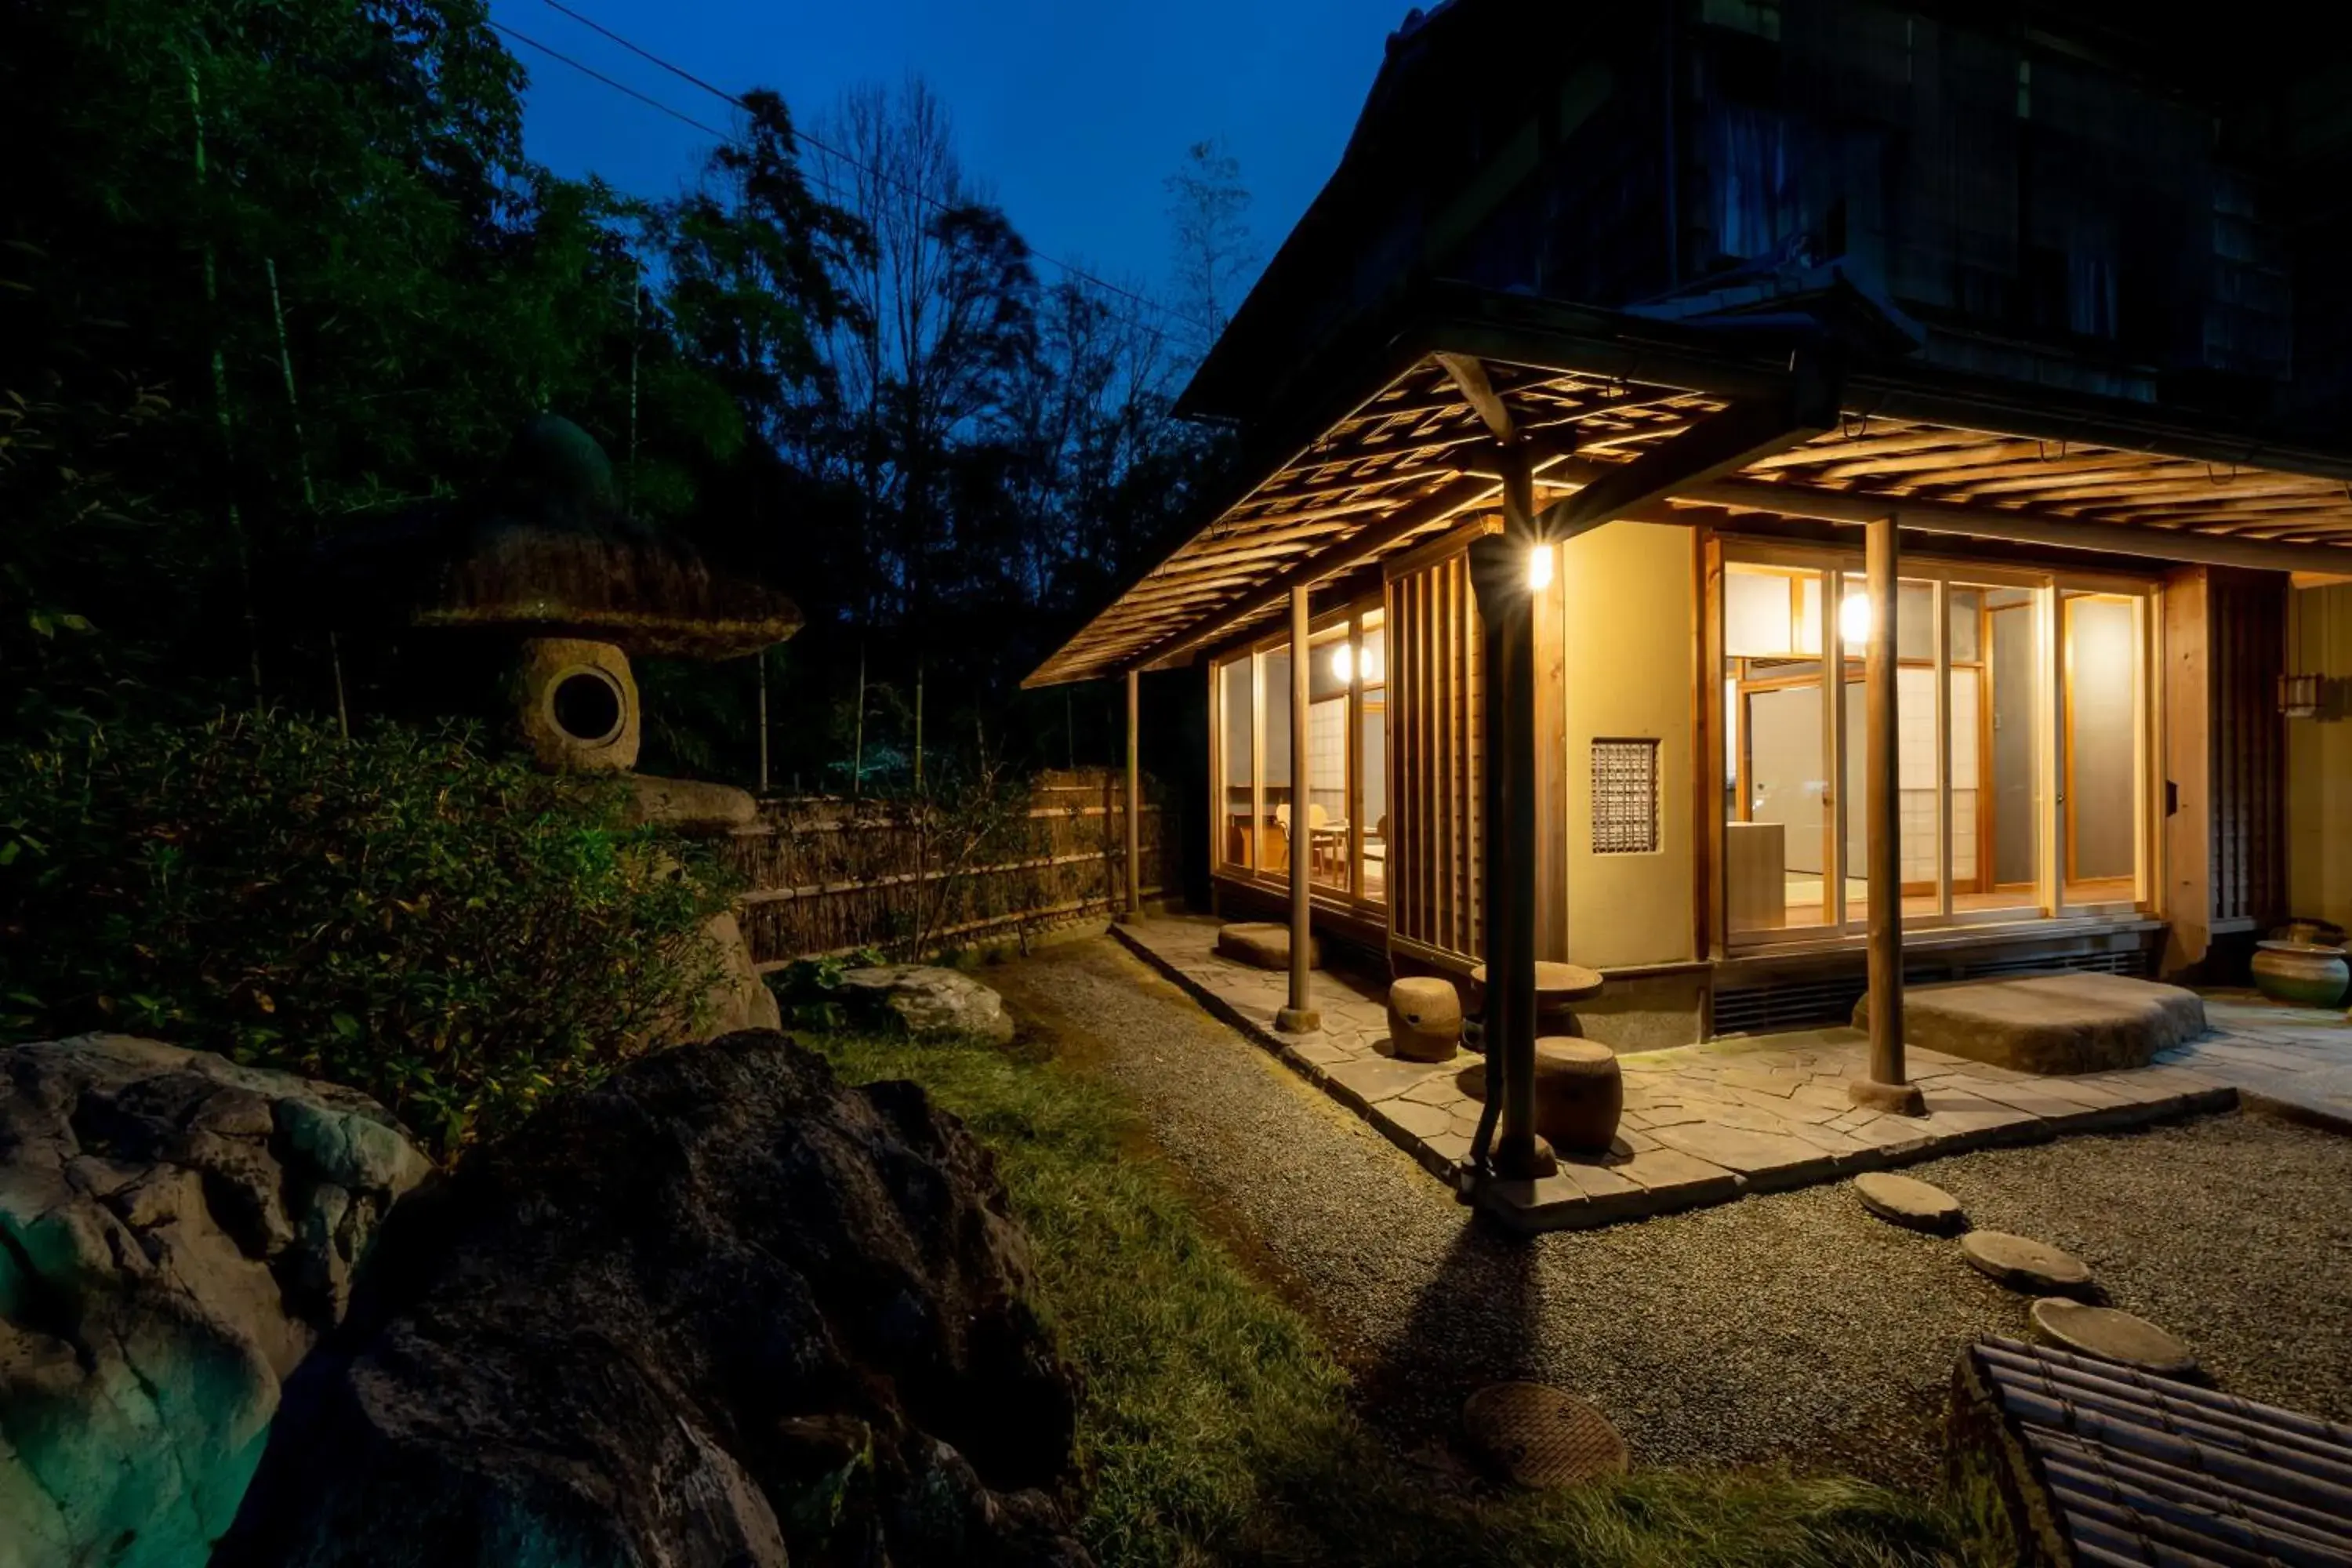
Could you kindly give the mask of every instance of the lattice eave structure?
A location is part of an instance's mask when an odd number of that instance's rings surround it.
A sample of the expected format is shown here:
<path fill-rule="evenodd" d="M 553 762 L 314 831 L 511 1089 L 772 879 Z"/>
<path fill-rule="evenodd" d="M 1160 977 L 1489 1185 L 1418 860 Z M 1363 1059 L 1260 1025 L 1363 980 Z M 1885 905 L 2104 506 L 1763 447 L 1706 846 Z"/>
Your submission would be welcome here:
<path fill-rule="evenodd" d="M 2270 546 L 2237 552 L 2248 563 L 2304 569 L 2352 571 L 2352 486 L 2340 479 L 2259 468 L 2224 466 L 2117 447 L 1850 413 L 1837 427 L 1667 500 L 1665 507 L 1690 519 L 1828 518 L 1846 521 L 1878 502 L 1940 518 L 1941 531 L 1965 532 L 1971 514 L 2000 537 L 2021 538 L 2019 524 L 2046 524 L 2053 544 L 2179 559 L 2183 537 Z M 1026 679 L 1034 687 L 1108 676 L 1184 651 L 1202 626 L 1415 507 L 1426 515 L 1382 543 L 1375 557 L 1399 552 L 1500 504 L 1493 427 L 1444 362 L 1424 357 L 1275 470 L 1119 596 Z M 1477 363 L 1516 435 L 1534 452 L 1538 501 L 1574 491 L 1613 465 L 1629 463 L 1727 404 L 1717 395 L 1581 373 L 1485 360 Z M 1217 626 L 1219 637 L 1239 635 L 1279 613 L 1274 605 Z M 2115 530 L 2112 545 L 2083 525 Z"/>

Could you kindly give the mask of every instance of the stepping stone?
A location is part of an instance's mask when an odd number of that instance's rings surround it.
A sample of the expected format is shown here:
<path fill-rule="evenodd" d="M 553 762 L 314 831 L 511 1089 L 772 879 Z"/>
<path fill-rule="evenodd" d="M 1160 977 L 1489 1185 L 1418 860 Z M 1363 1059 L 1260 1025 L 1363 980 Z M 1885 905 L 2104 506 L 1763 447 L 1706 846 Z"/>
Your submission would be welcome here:
<path fill-rule="evenodd" d="M 1490 1385 L 1475 1392 L 1465 1404 L 1463 1417 L 1466 1438 L 1480 1457 L 1513 1483 L 1532 1489 L 1559 1488 L 1627 1472 L 1630 1460 L 1626 1444 L 1602 1414 L 1589 1402 L 1546 1385 L 1514 1381 Z"/>
<path fill-rule="evenodd" d="M 1864 1206 L 1872 1213 L 1898 1226 L 1946 1235 L 1966 1227 L 1966 1219 L 1959 1202 L 1940 1188 L 1915 1178 L 1885 1172 L 1869 1172 L 1855 1177 L 1853 1187 Z"/>
<path fill-rule="evenodd" d="M 1959 1245 L 1969 1262 L 1993 1279 L 2012 1289 L 2045 1294 L 2062 1294 L 2083 1289 L 2092 1282 L 2092 1272 L 2086 1265 L 2065 1252 L 2033 1239 L 2001 1232 L 1978 1230 L 1961 1237 Z"/>
<path fill-rule="evenodd" d="M 2157 1053 L 2198 1038 L 2207 1028 L 2203 1003 L 2196 993 L 2177 986 L 2100 973 L 2070 973 L 1966 981 L 1906 987 L 1902 1032 L 1907 1046 L 2032 1073 L 2068 1074 L 2145 1066 Z M 1855 1026 L 1866 1026 L 1867 995 L 1855 1005 Z"/>
<path fill-rule="evenodd" d="M 1286 971 L 1290 963 L 1290 931 L 1287 925 L 1266 922 L 1238 922 L 1219 928 L 1215 949 L 1222 956 L 1263 969 Z M 1310 936 L 1308 960 L 1310 967 L 1320 967 L 1319 940 Z"/>
<path fill-rule="evenodd" d="M 2189 1345 L 2168 1331 L 2138 1316 L 2115 1309 L 2086 1304 L 2061 1297 L 2038 1299 L 2030 1309 L 2035 1327 L 2048 1339 L 2066 1350 L 2162 1375 L 2178 1376 L 2195 1371 L 2197 1363 Z"/>

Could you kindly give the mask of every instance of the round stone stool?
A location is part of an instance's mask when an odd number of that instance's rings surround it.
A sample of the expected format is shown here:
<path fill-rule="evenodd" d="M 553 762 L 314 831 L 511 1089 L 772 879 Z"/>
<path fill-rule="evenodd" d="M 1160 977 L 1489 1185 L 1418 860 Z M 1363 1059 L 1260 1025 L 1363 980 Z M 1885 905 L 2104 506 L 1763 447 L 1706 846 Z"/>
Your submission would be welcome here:
<path fill-rule="evenodd" d="M 1463 1031 L 1463 1013 L 1459 996 L 1451 982 L 1440 977 L 1410 977 L 1396 980 L 1390 988 L 1387 1008 L 1392 1050 L 1400 1059 L 1443 1063 L 1453 1058 Z"/>
<path fill-rule="evenodd" d="M 1623 1089 L 1616 1055 L 1607 1045 L 1581 1038 L 1553 1037 L 1535 1042 L 1535 1130 L 1559 1149 L 1591 1152 L 1608 1150 L 1616 1133 L 1623 1108 Z"/>

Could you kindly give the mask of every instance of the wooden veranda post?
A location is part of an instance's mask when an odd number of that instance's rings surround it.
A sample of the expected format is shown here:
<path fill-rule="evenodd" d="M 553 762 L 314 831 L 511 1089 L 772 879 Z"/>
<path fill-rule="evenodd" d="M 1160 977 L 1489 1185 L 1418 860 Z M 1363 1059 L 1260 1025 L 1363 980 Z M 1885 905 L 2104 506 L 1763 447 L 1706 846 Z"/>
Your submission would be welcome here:
<path fill-rule="evenodd" d="M 1472 578 L 1485 634 L 1484 732 L 1488 776 L 1482 861 L 1487 917 L 1483 943 L 1486 966 L 1484 1030 L 1488 1038 L 1489 1104 L 1500 1094 L 1500 1128 L 1491 1169 L 1504 1178 L 1531 1179 L 1557 1170 L 1556 1157 L 1534 1127 L 1534 1081 L 1537 998 L 1535 978 L 1536 812 L 1534 595 L 1528 583 L 1529 557 L 1537 543 L 1530 476 L 1523 449 L 1507 448 L 1505 455 L 1506 532 L 1476 541 L 1470 550 Z"/>
<path fill-rule="evenodd" d="M 1140 849 L 1139 816 L 1140 805 L 1139 764 L 1139 670 L 1131 667 L 1126 673 L 1127 716 L 1125 798 L 1125 904 L 1119 919 L 1124 922 L 1135 922 L 1142 918 L 1139 862 Z"/>
<path fill-rule="evenodd" d="M 1861 1105 L 1905 1115 L 1925 1115 L 1922 1091 L 1906 1080 L 1903 1045 L 1902 905 L 1899 824 L 1900 758 L 1897 692 L 1897 522 L 1891 513 L 1867 523 L 1865 564 L 1870 626 L 1866 664 L 1865 786 L 1869 1076 L 1850 1083 L 1851 1097 Z"/>
<path fill-rule="evenodd" d="M 1319 1030 L 1319 1016 L 1312 1005 L 1310 987 L 1311 931 L 1309 816 L 1307 805 L 1307 769 L 1310 690 L 1308 587 L 1301 581 L 1290 588 L 1290 769 L 1291 789 L 1287 851 L 1290 884 L 1289 1004 L 1276 1013 L 1276 1028 L 1283 1032 L 1300 1033 Z"/>

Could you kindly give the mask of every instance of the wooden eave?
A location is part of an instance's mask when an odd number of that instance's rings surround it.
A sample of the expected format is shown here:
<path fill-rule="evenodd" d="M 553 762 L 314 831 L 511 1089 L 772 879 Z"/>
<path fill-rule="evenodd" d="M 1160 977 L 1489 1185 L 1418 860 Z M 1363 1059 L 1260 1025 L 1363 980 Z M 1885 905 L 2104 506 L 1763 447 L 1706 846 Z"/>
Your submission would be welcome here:
<path fill-rule="evenodd" d="M 1492 419 L 1498 405 L 1535 455 L 1537 504 L 1559 500 L 1780 379 L 1757 365 L 1727 363 L 1718 375 L 1700 361 L 1628 347 L 1580 370 L 1493 355 L 1494 332 L 1454 331 L 1447 348 L 1399 344 L 1402 366 L 1285 459 L 1259 465 L 1255 483 L 1119 595 L 1025 679 L 1028 687 L 1059 684 L 1181 659 L 1202 643 L 1243 636 L 1280 613 L 1275 604 L 1237 618 L 1232 607 L 1330 563 L 1332 574 L 1403 552 L 1501 501 Z M 2053 401 L 2001 404 L 1866 374 L 1847 378 L 1839 426 L 1671 496 L 1634 516 L 1693 522 L 1813 518 L 1853 523 L 1892 509 L 1907 526 L 2167 560 L 2203 560 L 2293 570 L 2352 572 L 2352 467 L 2334 455 L 2263 453 L 2235 436 L 2121 430 Z M 1633 359 L 1678 373 L 1675 380 L 1631 378 L 1615 366 Z M 1477 407 L 1464 388 L 1465 361 L 1484 373 Z M 2089 437 L 2093 432 L 2143 437 L 2146 447 Z M 1968 413 L 1971 424 L 1922 416 L 1922 413 Z"/>

